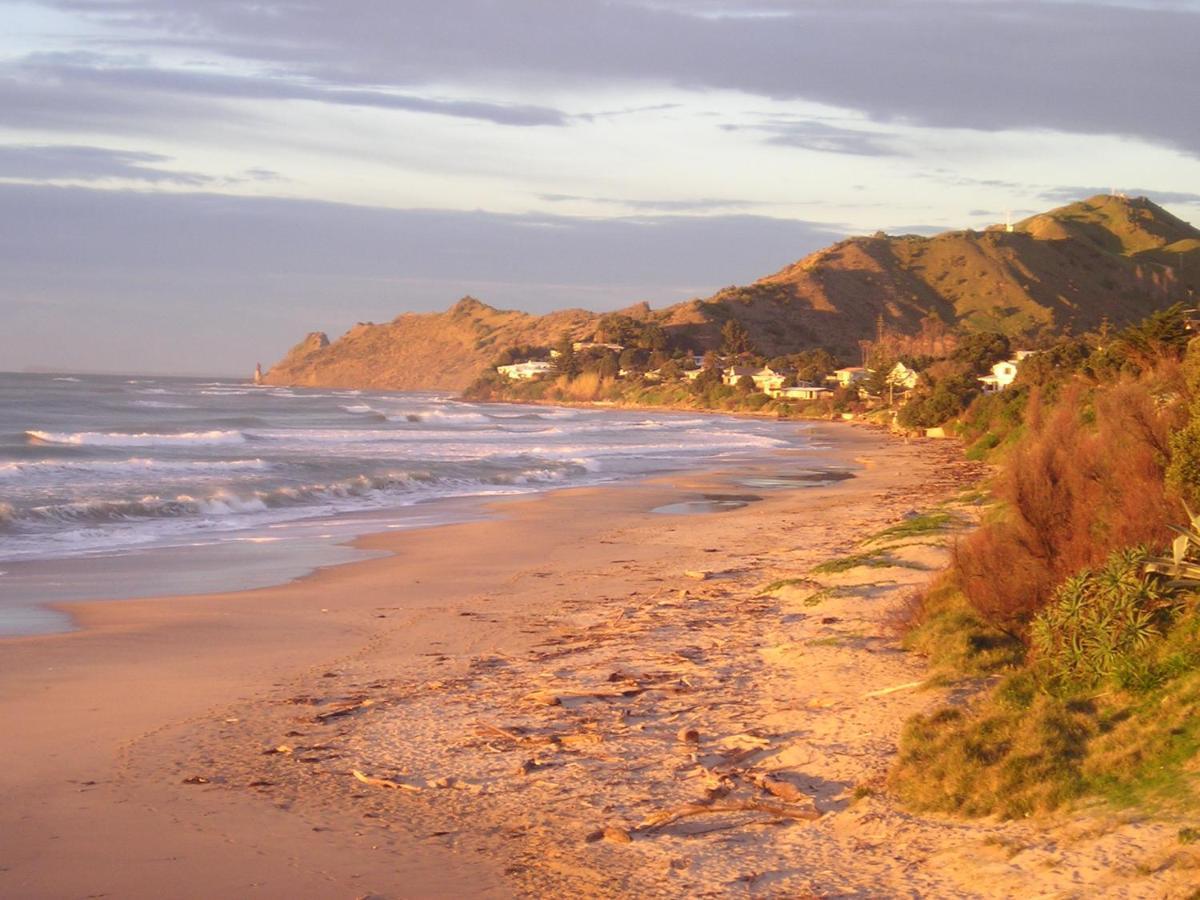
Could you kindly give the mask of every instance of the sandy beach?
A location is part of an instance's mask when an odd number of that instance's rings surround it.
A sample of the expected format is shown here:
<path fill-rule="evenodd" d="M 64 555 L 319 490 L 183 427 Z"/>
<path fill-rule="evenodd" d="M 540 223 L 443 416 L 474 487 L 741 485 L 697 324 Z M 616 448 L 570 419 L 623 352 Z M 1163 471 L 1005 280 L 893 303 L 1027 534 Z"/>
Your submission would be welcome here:
<path fill-rule="evenodd" d="M 903 442 L 864 430 L 823 425 L 816 434 L 857 471 L 851 480 L 752 491 L 743 475 L 785 482 L 796 457 L 741 471 L 673 476 L 624 486 L 569 490 L 499 503 L 488 520 L 360 539 L 389 556 L 324 570 L 289 585 L 240 593 L 72 605 L 78 632 L 6 640 L 0 658 L 0 712 L 10 727 L 1 747 L 0 896 L 107 897 L 910 896 L 1186 896 L 1186 868 L 1153 864 L 1173 830 L 1109 817 L 1064 824 L 1052 835 L 1025 823 L 971 823 L 906 815 L 888 799 L 882 785 L 905 717 L 945 701 L 951 691 L 926 686 L 922 660 L 902 651 L 888 618 L 945 560 L 952 533 L 876 545 L 872 563 L 817 576 L 817 563 L 863 550 L 864 540 L 913 513 L 951 500 L 982 475 L 950 442 Z M 747 494 L 762 498 L 723 512 L 693 515 L 652 513 L 665 505 Z M 968 528 L 972 509 L 949 506 Z"/>

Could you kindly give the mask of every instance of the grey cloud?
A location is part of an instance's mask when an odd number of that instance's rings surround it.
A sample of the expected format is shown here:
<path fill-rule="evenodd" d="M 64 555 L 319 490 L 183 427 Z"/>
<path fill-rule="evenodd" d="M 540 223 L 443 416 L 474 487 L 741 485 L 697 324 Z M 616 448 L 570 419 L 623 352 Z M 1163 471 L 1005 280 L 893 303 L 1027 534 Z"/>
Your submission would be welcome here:
<path fill-rule="evenodd" d="M 762 202 L 737 199 L 709 198 L 681 199 L 639 199 L 615 198 L 549 193 L 538 194 L 540 199 L 550 202 L 588 202 L 643 211 L 676 212 L 708 212 L 718 210 L 743 209 L 766 205 Z"/>
<path fill-rule="evenodd" d="M 564 113 L 547 107 L 434 98 L 376 90 L 337 88 L 269 75 L 255 76 L 122 65 L 93 55 L 82 58 L 74 54 L 38 54 L 27 59 L 18 69 L 25 77 L 35 76 L 67 90 L 104 88 L 129 93 L 156 92 L 236 99 L 302 100 L 332 104 L 416 112 L 490 121 L 497 124 L 520 126 L 564 126 L 568 120 Z"/>
<path fill-rule="evenodd" d="M 0 178 L 37 181 L 54 180 L 75 180 L 90 181 L 113 178 L 125 179 L 156 183 L 168 183 L 195 187 L 204 185 L 212 181 L 208 177 L 194 173 L 173 171 L 157 168 L 159 164 L 170 162 L 170 158 L 160 154 L 75 145 L 0 145 Z"/>
<path fill-rule="evenodd" d="M 753 131 L 765 134 L 767 143 L 771 144 L 821 152 L 870 156 L 891 156 L 900 154 L 889 142 L 886 135 L 876 132 L 844 128 L 817 120 L 785 119 L 776 118 L 757 125 L 744 125 L 726 124 L 721 127 L 729 131 Z"/>
<path fill-rule="evenodd" d="M 350 14 L 342 4 L 309 0 L 211 0 L 202 4 L 181 0 L 74 0 L 57 5 L 160 32 L 183 44 L 279 66 L 355 90 L 367 85 L 409 86 L 433 83 L 504 86 L 647 82 L 701 89 L 733 89 L 779 99 L 806 99 L 862 110 L 877 119 L 982 129 L 1027 127 L 1140 136 L 1200 154 L 1200 118 L 1180 113 L 1178 96 L 1200 80 L 1200 56 L 1195 50 L 1200 21 L 1194 6 L 1137 8 L 1104 2 L 1039 2 L 1035 0 L 814 0 L 804 3 L 564 3 L 559 0 L 444 0 L 435 4 L 401 4 L 376 0 L 356 4 Z"/>
<path fill-rule="evenodd" d="M 337 334 L 357 320 L 387 320 L 406 310 L 441 309 L 468 291 L 495 305 L 543 312 L 573 304 L 606 310 L 645 300 L 658 305 L 707 294 L 726 284 L 747 282 L 779 268 L 840 236 L 824 224 L 747 215 L 684 216 L 644 215 L 616 219 L 367 208 L 312 201 L 190 193 L 111 191 L 0 183 L 0 266 L 4 271 L 0 301 L 8 316 L 0 335 L 0 358 L 9 368 L 33 364 L 239 371 L 255 361 L 277 358 L 301 335 L 316 328 Z"/>
<path fill-rule="evenodd" d="M 1049 202 L 1070 202 L 1099 194 L 1106 194 L 1114 191 L 1114 186 L 1062 186 L 1039 192 L 1038 197 Z M 1176 191 L 1160 191 L 1146 188 L 1128 187 L 1117 185 L 1116 190 L 1129 196 L 1144 196 L 1159 204 L 1181 203 L 1188 204 L 1200 203 L 1200 193 L 1195 193 Z"/>

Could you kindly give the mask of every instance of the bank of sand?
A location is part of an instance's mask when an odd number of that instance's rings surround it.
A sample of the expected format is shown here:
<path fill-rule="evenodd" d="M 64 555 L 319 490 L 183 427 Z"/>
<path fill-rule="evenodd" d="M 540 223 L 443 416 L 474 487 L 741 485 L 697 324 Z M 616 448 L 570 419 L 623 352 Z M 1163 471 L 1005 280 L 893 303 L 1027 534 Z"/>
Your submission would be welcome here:
<path fill-rule="evenodd" d="M 495 519 L 363 539 L 391 556 L 317 572 L 291 585 L 236 594 L 74 605 L 78 633 L 5 641 L 0 656 L 0 712 L 7 736 L 0 746 L 0 895 L 8 897 L 153 897 L 856 896 L 1185 896 L 1182 860 L 1164 857 L 1174 835 L 1167 827 L 1088 818 L 1049 831 L 1022 824 L 968 823 L 904 814 L 880 790 L 904 719 L 947 699 L 945 690 L 924 689 L 922 661 L 902 652 L 887 625 L 889 613 L 945 559 L 947 534 L 899 541 L 866 566 L 831 575 L 809 574 L 820 561 L 861 551 L 865 537 L 951 497 L 978 475 L 949 444 L 901 442 L 834 426 L 815 435 L 863 467 L 847 482 L 760 492 L 761 501 L 714 515 L 660 515 L 654 507 L 731 489 L 729 473 L 558 493 L 497 504 Z M 757 474 L 787 475 L 810 464 L 799 454 L 759 467 Z"/>

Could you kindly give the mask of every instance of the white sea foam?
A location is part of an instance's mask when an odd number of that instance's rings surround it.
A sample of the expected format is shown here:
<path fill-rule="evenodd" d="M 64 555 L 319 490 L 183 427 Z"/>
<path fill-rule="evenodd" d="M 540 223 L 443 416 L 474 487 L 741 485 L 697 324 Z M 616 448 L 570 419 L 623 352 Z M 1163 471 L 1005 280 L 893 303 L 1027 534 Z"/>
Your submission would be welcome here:
<path fill-rule="evenodd" d="M 32 443 L 76 445 L 123 446 L 213 445 L 238 444 L 246 442 L 245 435 L 238 431 L 222 431 L 190 432 L 170 434 L 144 433 L 131 434 L 114 432 L 85 432 L 59 433 L 34 430 L 24 432 Z"/>
<path fill-rule="evenodd" d="M 166 460 L 147 458 L 131 458 L 123 460 L 41 460 L 0 463 L 0 480 L 26 477 L 47 476 L 58 477 L 72 475 L 109 475 L 153 473 L 200 475 L 271 469 L 271 465 L 260 458 L 236 460 Z"/>

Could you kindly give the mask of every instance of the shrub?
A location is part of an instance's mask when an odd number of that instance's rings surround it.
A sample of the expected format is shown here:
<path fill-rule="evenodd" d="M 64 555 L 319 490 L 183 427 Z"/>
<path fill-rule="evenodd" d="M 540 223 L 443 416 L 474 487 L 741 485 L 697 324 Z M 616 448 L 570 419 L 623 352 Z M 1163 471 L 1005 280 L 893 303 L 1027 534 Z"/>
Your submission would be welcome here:
<path fill-rule="evenodd" d="M 956 547 L 954 564 L 965 593 L 977 611 L 992 624 L 1014 634 L 1024 634 L 1032 617 L 1050 601 L 1054 588 L 1079 570 L 1096 566 L 1118 547 L 1165 544 L 1170 529 L 1164 524 L 1177 516 L 1176 505 L 1163 485 L 1170 428 L 1178 419 L 1177 404 L 1160 402 L 1163 386 L 1156 378 L 1126 379 L 1100 390 L 1079 380 L 1068 386 L 1048 412 L 1035 402 L 1029 404 L 1023 438 L 1014 448 L 994 489 L 1005 513 Z"/>
<path fill-rule="evenodd" d="M 1121 671 L 1130 671 L 1152 640 L 1162 635 L 1170 622 L 1171 601 L 1159 590 L 1157 577 L 1142 574 L 1147 555 L 1143 547 L 1114 552 L 1100 570 L 1084 570 L 1065 581 L 1055 592 L 1052 602 L 1036 616 L 1031 628 L 1032 646 L 1037 658 L 1045 664 L 1052 678 L 1065 684 L 1089 687 Z"/>

